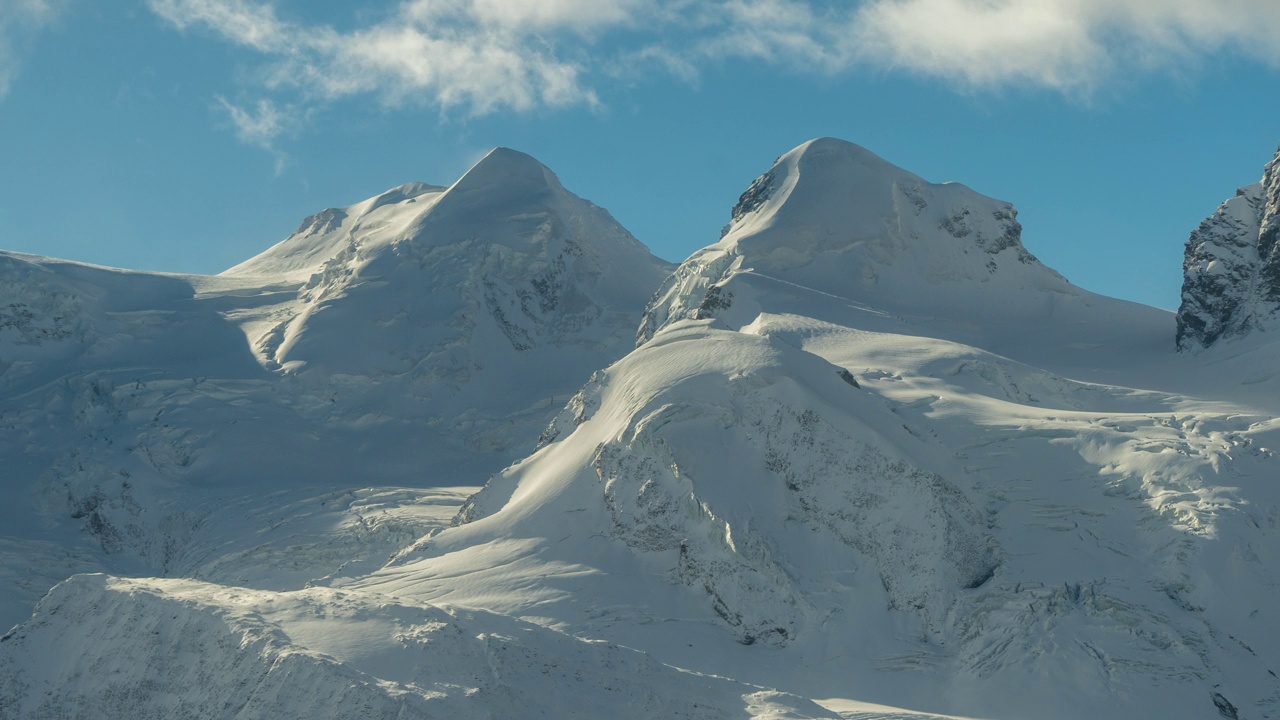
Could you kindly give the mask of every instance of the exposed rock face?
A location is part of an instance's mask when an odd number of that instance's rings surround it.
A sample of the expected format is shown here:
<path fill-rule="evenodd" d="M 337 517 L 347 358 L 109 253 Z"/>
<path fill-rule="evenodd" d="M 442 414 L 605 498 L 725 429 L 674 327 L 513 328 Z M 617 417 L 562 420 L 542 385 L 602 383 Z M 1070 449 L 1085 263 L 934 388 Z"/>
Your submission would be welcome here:
<path fill-rule="evenodd" d="M 1262 181 L 1238 190 L 1236 196 L 1226 201 L 1192 233 L 1186 245 L 1182 299 L 1177 318 L 1177 343 L 1180 351 L 1208 347 L 1220 341 L 1275 327 L 1280 309 L 1280 218 L 1280 159 L 1279 155 L 1266 166 Z"/>

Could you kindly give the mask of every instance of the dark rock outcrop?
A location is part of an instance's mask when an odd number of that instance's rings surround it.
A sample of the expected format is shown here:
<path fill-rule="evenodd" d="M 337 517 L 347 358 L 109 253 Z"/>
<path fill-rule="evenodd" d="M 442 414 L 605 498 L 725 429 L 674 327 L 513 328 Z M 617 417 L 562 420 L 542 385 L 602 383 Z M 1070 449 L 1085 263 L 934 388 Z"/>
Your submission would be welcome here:
<path fill-rule="evenodd" d="M 1183 351 L 1208 347 L 1218 342 L 1269 329 L 1280 322 L 1280 154 L 1267 165 L 1261 181 L 1238 190 L 1236 196 L 1225 202 L 1190 235 L 1185 251 L 1182 299 L 1177 316 L 1177 345 Z"/>

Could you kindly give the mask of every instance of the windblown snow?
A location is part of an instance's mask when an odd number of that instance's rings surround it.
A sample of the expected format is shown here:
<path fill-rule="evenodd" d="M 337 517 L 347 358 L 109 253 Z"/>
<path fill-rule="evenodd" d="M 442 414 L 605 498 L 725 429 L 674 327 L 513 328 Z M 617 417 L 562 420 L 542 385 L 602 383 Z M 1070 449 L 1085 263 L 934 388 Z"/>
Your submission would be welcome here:
<path fill-rule="evenodd" d="M 356 205 L 317 213 L 277 247 L 214 278 L 140 274 L 12 254 L 0 255 L 0 449 L 15 502 L 0 511 L 4 614 L 18 625 L 0 640 L 0 717 L 251 717 L 1280 718 L 1280 622 L 1274 606 L 1280 534 L 1280 350 L 1262 325 L 1223 305 L 1199 312 L 1205 323 L 1078 289 L 1026 251 L 1014 207 L 957 184 L 932 184 L 848 142 L 820 138 L 786 153 L 743 194 L 721 239 L 671 271 L 600 209 L 568 193 L 543 165 L 500 148 L 448 189 L 412 183 Z M 1263 189 L 1230 202 L 1191 239 L 1196 248 L 1241 245 L 1213 238 L 1271 236 Z M 1253 279 L 1231 285 L 1254 319 L 1267 298 Z M 1229 327 L 1187 353 L 1187 328 Z M 1192 296 L 1209 266 L 1188 260 Z"/>

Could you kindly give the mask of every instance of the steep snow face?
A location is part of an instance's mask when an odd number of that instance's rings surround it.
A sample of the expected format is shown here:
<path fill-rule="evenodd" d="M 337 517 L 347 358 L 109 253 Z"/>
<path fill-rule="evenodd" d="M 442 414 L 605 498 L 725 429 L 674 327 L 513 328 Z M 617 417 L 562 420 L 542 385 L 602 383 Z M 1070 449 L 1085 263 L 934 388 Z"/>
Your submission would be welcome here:
<path fill-rule="evenodd" d="M 299 232 L 264 254 L 223 273 L 227 278 L 308 273 L 295 301 L 271 311 L 273 321 L 253 338 L 267 365 L 295 370 L 319 366 L 332 373 L 370 375 L 410 373 L 428 383 L 441 380 L 457 389 L 495 353 L 509 355 L 541 347 L 574 347 L 597 356 L 580 365 L 587 374 L 600 363 L 599 350 L 614 343 L 635 312 L 670 269 L 599 208 L 567 192 L 550 170 L 525 154 L 498 147 L 447 190 L 411 184 L 342 210 L 328 210 L 305 221 Z M 510 351 L 489 344 L 504 337 Z"/>
<path fill-rule="evenodd" d="M 813 139 L 784 155 L 744 192 L 721 241 L 692 255 L 665 284 L 647 310 L 638 338 L 642 343 L 663 326 L 680 319 L 716 316 L 734 304 L 733 277 L 750 273 L 801 286 L 886 311 L 962 315 L 976 309 L 1015 314 L 1019 308 L 1010 307 L 1008 290 L 1032 288 L 1070 295 L 1082 294 L 1057 274 L 1040 264 L 1023 246 L 1016 210 L 1008 203 L 988 198 L 956 183 L 936 185 L 891 164 L 859 146 L 837 139 Z"/>
<path fill-rule="evenodd" d="M 1177 343 L 1180 350 L 1206 348 L 1219 341 L 1243 336 L 1252 332 L 1276 329 L 1280 309 L 1280 157 L 1280 153 L 1266 166 L 1262 181 L 1241 189 L 1193 232 L 1186 244 L 1182 300 L 1177 317 Z"/>
<path fill-rule="evenodd" d="M 450 438 L 455 453 L 488 453 L 509 462 L 531 447 L 548 414 L 590 373 L 619 357 L 629 342 L 640 309 L 669 270 L 601 209 L 565 190 L 551 171 L 527 155 L 499 147 L 448 189 L 397 190 L 343 211 L 341 223 L 309 245 L 292 239 L 269 252 L 268 264 L 314 262 L 310 247 L 323 246 L 334 253 L 306 279 L 288 302 L 238 316 L 266 366 L 287 373 L 314 396 L 334 398 L 354 411 L 353 422 L 375 407 L 382 417 L 425 417 L 437 434 Z M 225 280 L 234 282 L 259 266 L 257 259 L 230 271 Z"/>

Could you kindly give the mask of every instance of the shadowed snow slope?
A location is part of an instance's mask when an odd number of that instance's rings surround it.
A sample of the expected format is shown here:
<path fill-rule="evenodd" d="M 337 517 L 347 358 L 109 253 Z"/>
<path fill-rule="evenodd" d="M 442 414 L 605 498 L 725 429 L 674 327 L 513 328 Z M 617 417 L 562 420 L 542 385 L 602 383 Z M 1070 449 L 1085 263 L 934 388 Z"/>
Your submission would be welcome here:
<path fill-rule="evenodd" d="M 428 606 L 404 606 L 379 597 L 322 589 L 274 593 L 171 580 L 125 580 L 82 574 L 58 586 L 42 602 L 33 619 L 4 641 L 30 654 L 35 666 L 15 666 L 0 654 L 0 717 L 58 717 L 165 718 L 226 717 L 245 718 L 602 718 L 769 719 L 839 717 L 810 701 L 724 679 L 683 672 L 636 651 L 573 638 L 535 625 L 483 612 Z M 155 637 L 165 638 L 163 654 L 156 652 Z"/>
<path fill-rule="evenodd" d="M 450 189 L 413 186 L 308 220 L 292 239 L 215 279 L 153 279 L 158 293 L 179 280 L 200 291 L 171 311 L 193 323 L 231 317 L 252 341 L 234 356 L 235 380 L 144 380 L 136 387 L 50 373 L 33 360 L 19 370 L 48 384 L 7 395 L 8 442 L 44 437 L 28 427 L 70 417 L 98 449 L 59 460 L 49 506 L 95 487 L 185 482 L 238 461 L 247 473 L 272 445 L 302 472 L 359 461 L 353 476 L 390 478 L 407 459 L 424 475 L 517 457 L 509 443 L 556 401 L 533 453 L 510 465 L 464 502 L 458 490 L 275 488 L 206 514 L 167 567 L 194 580 L 128 580 L 79 575 L 53 589 L 30 620 L 0 642 L 0 714 L 75 718 L 102 706 L 114 717 L 189 713 L 196 717 L 331 716 L 924 718 L 921 712 L 1010 720 L 1280 717 L 1280 622 L 1274 601 L 1280 549 L 1280 354 L 1265 342 L 1177 353 L 1174 314 L 1081 291 L 1027 253 L 1013 207 L 955 184 L 933 185 L 849 143 L 822 138 L 788 152 L 743 194 L 722 239 L 684 262 L 651 297 L 627 273 L 657 266 L 601 211 L 565 193 L 546 169 L 521 154 L 498 150 Z M 77 305 L 67 285 L 26 279 L 32 312 L 13 322 L 15 336 L 79 359 L 132 314 Z M 103 492 L 80 511 L 88 526 L 128 514 L 137 490 Z M 220 433 L 198 434 L 192 411 L 258 444 L 237 461 Z M 611 357 L 627 321 L 640 325 L 635 350 Z M 193 470 L 146 475 L 139 456 Z M 46 262 L 14 257 L 31 278 L 58 271 Z M 553 386 L 582 368 L 576 396 Z M 318 433 L 312 457 L 289 433 Z M 422 436 L 432 455 L 394 447 Z M 82 556 L 64 551 L 63 574 Z"/>
<path fill-rule="evenodd" d="M 359 488 L 475 485 L 534 447 L 539 431 L 588 376 L 627 352 L 644 303 L 672 267 L 653 256 L 603 210 L 565 191 L 552 172 L 527 155 L 499 147 L 450 188 L 409 184 L 350 207 L 319 212 L 277 247 L 217 277 L 183 276 L 124 271 L 0 252 L 0 473 L 13 501 L 0 510 L 0 579 L 0 624 L 17 623 L 48 588 L 74 571 L 92 569 L 171 574 L 215 567 L 224 575 L 237 573 L 193 540 L 228 536 L 208 524 L 235 520 L 211 509 L 230 504 L 257 518 L 273 492 L 296 507 Z M 412 537 L 431 527 L 411 520 L 398 526 Z M 353 559 L 335 559 L 328 569 L 303 561 L 322 576 Z M 378 546 L 382 557 L 398 548 Z"/>

